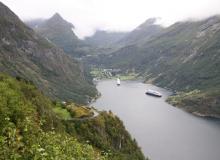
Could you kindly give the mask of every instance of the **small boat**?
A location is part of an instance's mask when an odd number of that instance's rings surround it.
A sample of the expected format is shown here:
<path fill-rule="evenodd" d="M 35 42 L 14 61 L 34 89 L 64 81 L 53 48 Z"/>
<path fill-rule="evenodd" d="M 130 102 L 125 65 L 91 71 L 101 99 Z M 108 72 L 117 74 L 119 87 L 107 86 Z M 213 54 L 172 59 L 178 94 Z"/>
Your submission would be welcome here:
<path fill-rule="evenodd" d="M 162 97 L 162 94 L 160 92 L 153 90 L 148 89 L 146 93 L 148 95 L 154 96 L 157 97 Z"/>
<path fill-rule="evenodd" d="M 120 80 L 121 79 L 117 78 L 117 86 L 120 86 Z"/>

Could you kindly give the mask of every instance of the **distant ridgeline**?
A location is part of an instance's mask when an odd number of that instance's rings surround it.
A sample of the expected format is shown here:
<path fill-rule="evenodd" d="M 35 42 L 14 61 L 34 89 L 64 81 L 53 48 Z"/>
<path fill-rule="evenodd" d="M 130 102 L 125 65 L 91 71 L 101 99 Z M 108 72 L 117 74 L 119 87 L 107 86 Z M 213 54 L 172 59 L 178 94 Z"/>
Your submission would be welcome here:
<path fill-rule="evenodd" d="M 188 21 L 176 23 L 169 27 L 165 28 L 159 26 L 151 19 L 143 24 L 123 38 L 122 40 L 118 42 L 121 46 L 121 48 L 110 54 L 91 57 L 86 61 L 94 65 L 104 66 L 107 68 L 119 68 L 125 72 L 133 70 L 145 77 L 146 81 L 165 87 L 169 88 L 177 92 L 178 96 L 177 95 L 168 100 L 173 104 L 184 108 L 188 111 L 199 115 L 210 116 L 220 116 L 220 34 L 220 16 L 214 16 L 207 19 L 199 21 Z M 127 40 L 126 37 L 130 37 Z"/>
<path fill-rule="evenodd" d="M 52 43 L 44 38 L 35 33 L 33 30 L 28 27 L 7 7 L 4 4 L 0 3 L 0 37 L 1 35 L 0 44 L 0 72 L 4 72 L 14 76 L 22 77 L 33 82 L 36 85 L 45 93 L 54 99 L 67 100 L 72 100 L 78 103 L 88 103 L 97 93 L 95 86 L 93 86 L 91 79 L 80 63 L 71 57 L 66 54 Z M 57 14 L 55 18 L 58 16 Z"/>
<path fill-rule="evenodd" d="M 20 78 L 16 79 L 0 73 L 0 145 L 0 159 L 4 160 L 25 159 L 49 159 L 70 160 L 74 159 L 79 160 L 83 159 L 88 160 L 145 160 L 145 159 L 139 147 L 126 130 L 122 122 L 114 115 L 110 112 L 100 112 L 99 115 L 91 119 L 80 121 L 70 121 L 63 118 L 64 114 L 59 114 L 62 112 L 69 112 L 65 106 L 58 102 L 52 101 L 46 97 L 30 82 Z"/>

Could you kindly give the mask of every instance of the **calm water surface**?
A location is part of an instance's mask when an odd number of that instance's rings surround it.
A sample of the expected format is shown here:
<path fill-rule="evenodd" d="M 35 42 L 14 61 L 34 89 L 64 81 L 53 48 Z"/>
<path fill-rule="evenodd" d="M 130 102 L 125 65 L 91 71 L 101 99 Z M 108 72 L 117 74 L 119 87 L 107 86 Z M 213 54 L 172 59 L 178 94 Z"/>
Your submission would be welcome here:
<path fill-rule="evenodd" d="M 165 102 L 166 97 L 171 93 L 166 90 L 149 84 L 144 84 L 140 82 L 122 81 L 120 88 L 116 86 L 116 81 L 110 80 L 99 82 L 97 86 L 102 95 L 97 101 L 92 104 L 101 110 L 111 110 L 122 119 L 127 129 L 136 140 L 146 156 L 148 156 L 153 160 L 220 160 L 220 120 L 207 119 L 196 117 L 170 105 Z M 154 89 L 160 91 L 164 96 L 161 98 L 157 98 L 145 95 L 146 89 Z"/>

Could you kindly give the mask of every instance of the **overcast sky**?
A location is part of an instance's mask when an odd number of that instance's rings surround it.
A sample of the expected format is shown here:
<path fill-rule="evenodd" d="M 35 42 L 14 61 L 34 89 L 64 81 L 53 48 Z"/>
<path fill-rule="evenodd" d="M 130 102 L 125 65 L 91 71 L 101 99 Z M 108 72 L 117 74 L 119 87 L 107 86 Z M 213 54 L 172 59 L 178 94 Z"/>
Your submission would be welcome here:
<path fill-rule="evenodd" d="M 147 19 L 151 17 L 161 17 L 164 24 L 168 25 L 173 23 L 177 21 L 184 20 L 191 18 L 196 19 L 200 18 L 204 18 L 216 14 L 220 14 L 220 0 L 2 0 L 3 4 L 4 3 L 16 13 L 21 19 L 25 20 L 35 18 L 48 18 L 56 12 L 60 13 L 63 18 L 73 23 L 76 28 L 75 31 L 77 35 L 81 38 L 85 36 L 90 35 L 97 29 L 111 30 L 116 31 L 128 31 L 133 29 L 137 26 L 142 23 Z"/>

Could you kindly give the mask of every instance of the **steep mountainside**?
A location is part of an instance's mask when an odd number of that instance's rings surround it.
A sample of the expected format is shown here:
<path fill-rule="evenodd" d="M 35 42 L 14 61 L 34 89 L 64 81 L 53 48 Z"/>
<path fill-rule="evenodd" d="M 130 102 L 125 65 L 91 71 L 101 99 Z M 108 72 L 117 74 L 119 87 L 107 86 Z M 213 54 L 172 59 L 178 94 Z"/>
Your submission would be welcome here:
<path fill-rule="evenodd" d="M 219 43 L 220 37 L 220 16 L 214 16 L 202 21 L 192 22 L 190 21 L 177 23 L 165 29 L 151 38 L 122 48 L 110 56 L 103 57 L 97 60 L 97 62 L 109 66 L 107 67 L 120 68 L 126 70 L 134 69 L 146 77 L 146 79 L 159 85 L 164 86 L 179 91 L 190 92 L 195 89 L 199 90 L 199 92 L 193 92 L 195 95 L 188 96 L 188 98 L 182 102 L 174 103 L 182 106 L 186 106 L 188 111 L 201 113 L 205 115 L 220 115 L 220 47 Z"/>
<path fill-rule="evenodd" d="M 54 98 L 58 98 L 64 100 L 74 100 L 80 103 L 86 103 L 90 97 L 95 96 L 96 92 L 95 88 L 86 79 L 85 74 L 81 65 L 75 60 L 68 56 L 60 49 L 56 47 L 51 43 L 45 39 L 39 36 L 31 29 L 22 23 L 17 16 L 4 5 L 5 4 L 0 3 L 0 71 L 9 73 L 14 76 L 18 76 L 23 77 L 34 82 L 38 87 L 48 95 Z"/>
<path fill-rule="evenodd" d="M 93 119 L 84 121 L 70 121 L 63 119 L 61 115 L 53 111 L 59 107 L 59 111 L 68 112 L 64 105 L 59 103 L 53 102 L 36 89 L 36 87 L 26 80 L 19 78 L 16 79 L 0 73 L 0 145 L 0 159 L 3 160 L 22 159 L 26 160 L 31 159 L 45 159 L 74 160 L 72 159 L 81 160 L 143 160 L 145 159 L 141 151 L 135 142 L 131 138 L 129 134 L 125 129 L 122 122 L 115 116 L 111 113 L 103 112 Z"/>
<path fill-rule="evenodd" d="M 83 56 L 88 53 L 87 52 L 89 46 L 86 45 L 75 35 L 74 30 L 74 25 L 69 22 L 68 22 L 61 17 L 58 13 L 56 13 L 50 18 L 41 22 L 37 21 L 39 22 L 36 26 L 36 20 L 30 21 L 26 23 L 32 26 L 35 31 L 56 45 L 61 48 L 67 53 L 75 57 L 79 57 Z"/>
<path fill-rule="evenodd" d="M 120 40 L 128 34 L 127 32 L 110 32 L 99 30 L 98 29 L 95 33 L 95 34 L 90 37 L 86 37 L 84 41 L 85 41 L 85 43 L 92 45 L 96 47 L 108 47 L 112 45 Z"/>

